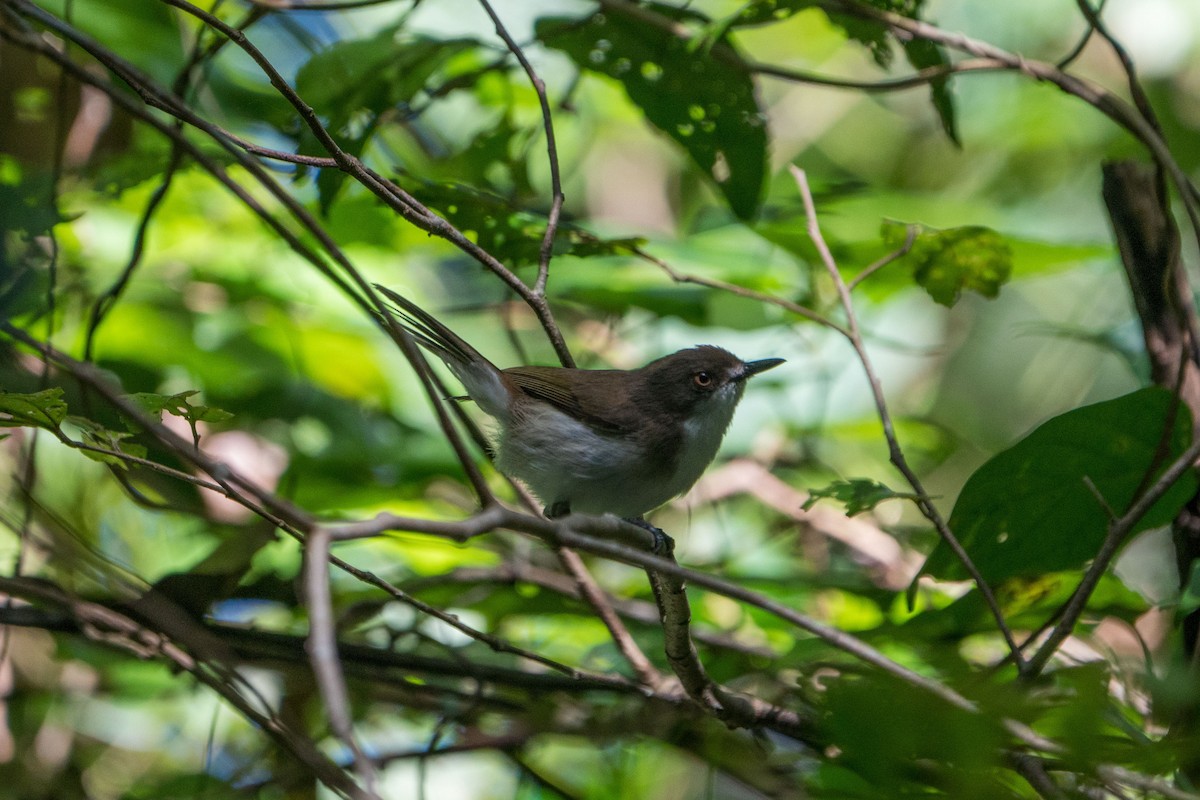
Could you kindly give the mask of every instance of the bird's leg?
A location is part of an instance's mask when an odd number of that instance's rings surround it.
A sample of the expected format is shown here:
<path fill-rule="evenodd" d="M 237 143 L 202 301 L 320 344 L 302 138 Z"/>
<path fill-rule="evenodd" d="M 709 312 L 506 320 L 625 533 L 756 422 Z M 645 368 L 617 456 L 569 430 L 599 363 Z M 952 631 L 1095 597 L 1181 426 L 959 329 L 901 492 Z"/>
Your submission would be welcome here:
<path fill-rule="evenodd" d="M 675 543 L 672 537 L 659 528 L 649 523 L 642 517 L 626 518 L 624 520 L 652 533 L 653 539 L 652 552 L 656 555 L 667 557 L 673 557 Z"/>
<path fill-rule="evenodd" d="M 545 507 L 542 513 L 549 519 L 555 519 L 564 517 L 570 514 L 570 505 L 568 501 L 559 500 Z"/>

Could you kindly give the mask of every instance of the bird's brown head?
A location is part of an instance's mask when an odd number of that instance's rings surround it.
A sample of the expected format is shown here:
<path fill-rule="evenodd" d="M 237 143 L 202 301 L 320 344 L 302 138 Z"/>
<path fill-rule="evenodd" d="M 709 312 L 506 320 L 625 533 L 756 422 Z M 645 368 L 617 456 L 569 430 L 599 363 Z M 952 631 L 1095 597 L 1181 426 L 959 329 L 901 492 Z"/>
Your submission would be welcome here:
<path fill-rule="evenodd" d="M 709 345 L 702 345 L 674 353 L 656 360 L 639 370 L 643 376 L 641 401 L 655 404 L 670 414 L 684 416 L 694 413 L 714 399 L 719 398 L 724 401 L 720 405 L 740 399 L 746 379 L 783 363 L 783 359 L 774 358 L 745 362 L 725 349 Z"/>

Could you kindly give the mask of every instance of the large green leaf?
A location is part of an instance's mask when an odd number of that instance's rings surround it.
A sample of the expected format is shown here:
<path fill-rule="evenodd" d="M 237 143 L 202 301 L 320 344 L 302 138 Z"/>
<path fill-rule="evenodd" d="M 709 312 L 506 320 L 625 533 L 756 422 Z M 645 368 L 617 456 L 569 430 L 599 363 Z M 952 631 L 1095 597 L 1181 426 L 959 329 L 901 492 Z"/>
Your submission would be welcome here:
<path fill-rule="evenodd" d="M 856 676 L 844 676 L 830 680 L 819 701 L 825 733 L 831 746 L 829 762 L 851 769 L 858 776 L 875 785 L 876 792 L 821 795 L 835 797 L 906 797 L 921 794 L 910 787 L 922 772 L 915 765 L 931 771 L 950 797 L 1000 797 L 989 784 L 998 754 L 1007 737 L 998 716 L 974 713 L 954 706 L 924 690 L 890 676 L 879 674 L 868 679 Z"/>
<path fill-rule="evenodd" d="M 580 20 L 547 17 L 537 21 L 536 34 L 546 44 L 567 53 L 580 68 L 619 80 L 631 100 L 644 112 L 649 122 L 678 142 L 725 197 L 732 211 L 741 219 L 753 218 L 760 204 L 766 170 L 767 141 L 765 119 L 759 107 L 749 72 L 709 54 L 695 52 L 689 41 L 622 14 L 605 12 Z M 673 18 L 683 13 L 677 9 L 653 3 L 642 7 Z M 732 49 L 732 43 L 722 38 L 722 47 Z"/>
<path fill-rule="evenodd" d="M 948 523 L 983 576 L 990 583 L 1011 577 L 1077 569 L 1094 556 L 1108 529 L 1109 511 L 1121 515 L 1150 481 L 1191 443 L 1192 422 L 1186 407 L 1178 406 L 1170 392 L 1153 386 L 1109 401 L 1076 409 L 1049 420 L 1012 447 L 991 458 L 966 481 Z M 1135 526 L 1134 532 L 1168 524 L 1197 490 L 1197 477 L 1190 471 L 1180 478 Z M 967 571 L 943 542 L 933 550 L 921 573 L 947 579 L 964 579 Z"/>

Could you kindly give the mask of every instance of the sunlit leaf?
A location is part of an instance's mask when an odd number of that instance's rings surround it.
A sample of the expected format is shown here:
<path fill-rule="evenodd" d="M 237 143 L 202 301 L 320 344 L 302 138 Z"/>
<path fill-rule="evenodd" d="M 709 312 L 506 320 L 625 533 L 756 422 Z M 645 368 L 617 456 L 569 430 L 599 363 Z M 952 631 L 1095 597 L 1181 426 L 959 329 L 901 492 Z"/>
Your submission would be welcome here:
<path fill-rule="evenodd" d="M 1148 388 L 1112 400 L 1076 409 L 1047 421 L 1015 445 L 991 458 L 966 481 L 948 523 L 986 581 L 999 581 L 1011 576 L 1077 569 L 1094 556 L 1107 531 L 1110 513 L 1123 514 L 1139 492 L 1190 444 L 1192 424 L 1189 413 L 1164 389 Z M 1186 472 L 1133 528 L 1135 532 L 1167 524 L 1197 489 L 1196 475 Z M 965 579 L 966 570 L 945 544 L 939 544 L 927 559 L 921 573 L 948 579 Z"/>
<path fill-rule="evenodd" d="M 749 73 L 739 66 L 713 56 L 698 56 L 688 41 L 621 13 L 603 12 L 581 20 L 542 18 L 536 24 L 537 37 L 548 46 L 565 51 L 579 68 L 611 77 L 621 83 L 631 100 L 641 109 L 652 124 L 681 145 L 705 176 L 715 184 L 738 217 L 749 220 L 758 210 L 766 172 L 766 126 Z M 641 6 L 672 18 L 683 16 L 694 20 L 697 14 L 655 2 Z M 727 40 L 720 41 L 726 49 L 734 46 Z"/>

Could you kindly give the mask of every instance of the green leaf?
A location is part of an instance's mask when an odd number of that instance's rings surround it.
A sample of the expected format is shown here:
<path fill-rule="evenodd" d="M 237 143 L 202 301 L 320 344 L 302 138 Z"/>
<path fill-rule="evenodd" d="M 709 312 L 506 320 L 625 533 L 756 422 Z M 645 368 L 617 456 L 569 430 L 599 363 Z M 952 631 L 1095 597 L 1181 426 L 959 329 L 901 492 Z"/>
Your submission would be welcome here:
<path fill-rule="evenodd" d="M 840 13 L 813 0 L 756 0 L 747 4 L 729 20 L 725 21 L 721 29 L 763 24 L 780 21 L 806 9 L 819 8 L 833 25 L 841 29 L 847 37 L 865 46 L 879 66 L 886 69 L 891 65 L 895 38 L 886 24 L 859 16 Z M 931 100 L 947 136 L 956 144 L 960 144 L 957 130 L 956 115 L 947 75 L 930 81 Z M 942 48 L 926 39 L 906 38 L 900 44 L 908 62 L 917 70 L 950 64 Z M 914 20 L 919 19 L 924 0 L 865 0 L 864 4 L 885 11 L 896 13 Z"/>
<path fill-rule="evenodd" d="M 1018 575 L 1032 575 L 1077 569 L 1094 556 L 1107 531 L 1110 509 L 1118 515 L 1128 508 L 1139 492 L 1191 443 L 1192 421 L 1186 407 L 1178 406 L 1169 391 L 1154 386 L 1105 402 L 1076 409 L 1049 420 L 1012 447 L 991 458 L 968 479 L 954 507 L 948 524 L 986 580 L 994 582 Z M 1197 477 L 1190 471 L 1180 478 L 1137 524 L 1132 533 L 1168 524 L 1197 490 Z M 943 541 L 931 553 L 920 573 L 951 580 L 967 578 L 965 569 Z"/>
<path fill-rule="evenodd" d="M 544 215 L 521 210 L 502 197 L 459 184 L 425 182 L 410 189 L 416 197 L 438 212 L 459 229 L 463 231 L 481 247 L 511 267 L 537 264 L 548 220 Z M 554 255 L 573 255 L 581 257 L 628 254 L 645 240 L 636 238 L 602 239 L 575 225 L 563 221 L 557 228 L 553 249 Z"/>
<path fill-rule="evenodd" d="M 1184 587 L 1179 600 L 1179 612 L 1180 616 L 1188 615 L 1200 609 L 1200 561 L 1193 562 L 1188 581 Z"/>
<path fill-rule="evenodd" d="M 846 513 L 851 516 L 870 510 L 885 500 L 901 498 L 912 499 L 917 495 L 896 492 L 887 486 L 872 480 L 860 478 L 836 481 L 823 488 L 809 490 L 810 498 L 801 506 L 805 510 L 810 510 L 821 498 L 829 498 L 841 502 L 845 507 Z"/>
<path fill-rule="evenodd" d="M 67 416 L 67 405 L 63 397 L 63 389 L 56 387 L 33 393 L 16 393 L 0 392 L 0 414 L 8 415 L 7 419 L 0 416 L 0 427 L 39 427 L 56 431 Z"/>
<path fill-rule="evenodd" d="M 932 79 L 929 84 L 931 101 L 948 138 L 957 145 L 961 145 L 957 129 L 956 113 L 950 88 L 950 81 L 948 75 Z M 948 66 L 950 63 L 941 47 L 926 39 L 913 38 L 903 42 L 903 50 L 909 62 L 915 69 L 920 70 L 927 68 Z"/>
<path fill-rule="evenodd" d="M 83 441 L 87 444 L 113 452 L 100 452 L 82 448 L 78 451 L 90 459 L 122 469 L 129 469 L 128 461 L 117 454 L 121 453 L 138 458 L 145 458 L 148 450 L 141 444 L 125 441 L 135 434 L 128 432 L 111 430 L 98 423 L 82 417 L 71 417 L 70 422 L 81 429 Z"/>
<path fill-rule="evenodd" d="M 978 714 L 954 706 L 924 690 L 892 676 L 877 674 L 868 677 L 844 676 L 830 680 L 820 699 L 823 734 L 838 754 L 829 760 L 849 768 L 882 790 L 852 797 L 907 797 L 921 794 L 910 789 L 918 772 L 913 768 L 917 763 L 937 776 L 933 781 L 951 797 L 996 797 L 1000 794 L 981 790 L 1007 737 L 999 715 Z"/>
<path fill-rule="evenodd" d="M 212 423 L 225 421 L 232 418 L 233 414 L 222 409 L 205 405 L 192 405 L 187 399 L 199 393 L 196 389 L 167 396 L 153 393 L 137 393 L 126 396 L 148 414 L 157 415 L 164 412 L 184 419 L 193 425 L 200 421 Z"/>
<path fill-rule="evenodd" d="M 399 106 L 407 105 L 425 86 L 430 77 L 456 54 L 475 45 L 474 41 L 462 39 L 445 40 L 400 35 L 400 26 L 392 25 L 370 38 L 339 42 L 313 56 L 297 72 L 296 89 L 327 122 L 327 126 L 342 137 L 341 145 L 345 151 L 359 156 L 375 131 L 382 114 Z M 320 170 L 317 181 L 322 210 L 326 213 L 347 177 L 341 169 Z M 323 148 L 306 132 L 302 149 L 323 153 Z"/>
<path fill-rule="evenodd" d="M 957 302 L 963 290 L 971 290 L 989 298 L 997 296 L 1002 285 L 1008 281 L 1013 269 L 1011 248 L 1000 234 L 983 226 L 966 226 L 942 230 L 921 227 L 910 251 L 902 260 L 913 265 L 915 281 L 926 290 L 935 301 L 948 307 Z M 883 231 L 885 241 L 897 247 L 905 240 L 908 226 L 885 221 Z"/>
<path fill-rule="evenodd" d="M 623 14 L 603 12 L 584 19 L 542 18 L 536 22 L 536 36 L 548 46 L 564 51 L 580 68 L 619 80 L 632 102 L 642 109 L 648 121 L 676 141 L 725 197 L 733 213 L 743 220 L 753 217 L 759 208 L 766 172 L 767 141 L 765 123 L 748 70 L 714 56 L 694 53 L 689 41 Z M 708 22 L 707 18 L 657 3 L 647 3 L 640 7 L 668 17 Z M 721 37 L 719 44 L 736 54 L 730 41 Z"/>

